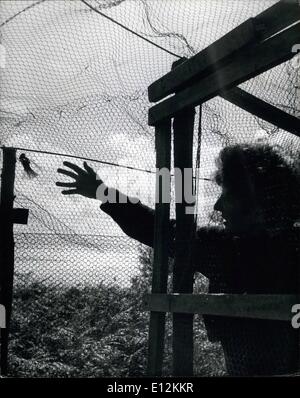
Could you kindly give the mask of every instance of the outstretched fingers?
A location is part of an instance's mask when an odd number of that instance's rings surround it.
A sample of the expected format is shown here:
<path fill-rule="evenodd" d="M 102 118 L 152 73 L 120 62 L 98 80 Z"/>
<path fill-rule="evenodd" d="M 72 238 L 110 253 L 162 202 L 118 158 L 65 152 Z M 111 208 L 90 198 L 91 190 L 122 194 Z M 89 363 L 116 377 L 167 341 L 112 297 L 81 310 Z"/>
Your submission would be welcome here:
<path fill-rule="evenodd" d="M 66 170 L 61 168 L 57 169 L 57 172 L 63 175 L 73 178 L 74 180 L 70 182 L 58 181 L 56 182 L 56 186 L 71 189 L 66 189 L 61 192 L 63 195 L 67 195 L 78 194 L 88 197 L 94 198 L 95 196 L 93 191 L 97 189 L 97 186 L 101 184 L 102 182 L 94 170 L 85 162 L 83 164 L 84 168 L 81 168 L 75 164 L 64 160 L 63 165 L 67 167 L 72 170 Z"/>
<path fill-rule="evenodd" d="M 100 183 L 98 184 L 102 184 L 103 182 L 102 180 L 94 170 L 94 169 L 90 167 L 87 163 L 88 162 L 84 162 L 83 164 L 86 171 L 92 176 L 96 178 L 96 180 Z"/>
<path fill-rule="evenodd" d="M 61 193 L 65 195 L 77 194 L 80 192 L 76 189 L 71 189 L 73 190 L 63 190 Z"/>
<path fill-rule="evenodd" d="M 77 185 L 77 183 L 75 182 L 62 182 L 58 181 L 57 183 L 56 181 L 56 185 L 60 187 L 76 187 Z"/>
<path fill-rule="evenodd" d="M 75 164 L 72 163 L 67 161 L 64 161 L 63 164 L 68 167 L 70 168 L 79 174 L 81 174 L 85 171 L 84 170 Z"/>
<path fill-rule="evenodd" d="M 58 174 L 59 173 L 70 177 L 75 179 L 79 176 L 78 175 L 67 170 L 66 170 L 59 168 L 57 170 Z"/>
<path fill-rule="evenodd" d="M 85 169 L 85 170 L 91 173 L 95 174 L 95 171 L 88 165 L 86 161 L 85 160 L 83 164 Z"/>

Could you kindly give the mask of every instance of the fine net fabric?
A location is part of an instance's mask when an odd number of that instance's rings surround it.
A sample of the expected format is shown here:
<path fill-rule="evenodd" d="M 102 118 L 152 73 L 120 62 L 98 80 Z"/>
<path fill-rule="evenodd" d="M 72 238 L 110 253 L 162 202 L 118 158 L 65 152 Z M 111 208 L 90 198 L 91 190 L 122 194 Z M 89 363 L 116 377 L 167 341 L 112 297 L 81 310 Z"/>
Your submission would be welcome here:
<path fill-rule="evenodd" d="M 251 1 L 245 0 L 125 0 L 46 1 L 13 1 L 0 3 L 1 45 L 6 49 L 6 66 L 1 70 L 0 85 L 1 145 L 21 148 L 16 154 L 26 153 L 37 176 L 30 179 L 19 161 L 16 168 L 15 206 L 29 209 L 29 225 L 15 225 L 15 289 L 10 358 L 12 374 L 23 376 L 132 376 L 145 374 L 146 364 L 148 314 L 141 310 L 141 297 L 151 287 L 151 252 L 146 247 L 127 237 L 117 225 L 99 209 L 99 202 L 78 196 L 62 196 L 55 182 L 59 179 L 56 171 L 66 159 L 81 166 L 85 158 L 108 185 L 117 187 L 126 194 L 139 197 L 144 204 L 153 207 L 155 196 L 155 160 L 154 129 L 146 124 L 150 104 L 147 97 L 147 86 L 170 70 L 172 63 L 180 57 L 191 57 L 247 19 L 255 16 L 276 2 L 272 0 Z M 200 167 L 198 193 L 198 222 L 200 226 L 212 222 L 212 208 L 220 190 L 211 179 L 215 170 L 215 159 L 221 148 L 228 144 L 264 139 L 291 149 L 299 148 L 299 141 L 291 135 L 243 111 L 221 98 L 216 98 L 202 105 Z M 291 62 L 287 62 L 241 85 L 247 91 L 297 117 L 299 104 L 297 71 Z M 195 318 L 195 375 L 219 375 L 225 373 L 223 354 L 218 344 L 209 343 L 200 317 Z M 171 328 L 168 320 L 167 327 L 165 374 L 171 374 Z M 195 291 L 204 292 L 207 287 L 205 278 L 197 277 Z M 195 166 L 199 115 L 197 110 L 195 129 Z"/>

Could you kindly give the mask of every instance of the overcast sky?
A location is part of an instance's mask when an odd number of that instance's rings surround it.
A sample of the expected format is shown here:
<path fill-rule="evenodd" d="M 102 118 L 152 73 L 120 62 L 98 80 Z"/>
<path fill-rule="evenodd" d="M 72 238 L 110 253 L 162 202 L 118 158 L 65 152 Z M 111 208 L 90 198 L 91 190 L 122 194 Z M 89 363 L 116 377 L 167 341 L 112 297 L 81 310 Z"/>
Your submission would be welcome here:
<path fill-rule="evenodd" d="M 6 66 L 0 70 L 0 88 L 1 144 L 74 155 L 152 170 L 155 166 L 154 132 L 147 124 L 147 113 L 150 105 L 147 100 L 147 86 L 170 70 L 172 62 L 177 58 L 144 41 L 92 11 L 80 1 L 47 0 L 31 8 L 5 23 L 9 18 L 37 1 L 0 1 L 1 44 L 6 47 Z M 101 11 L 133 30 L 180 56 L 190 56 L 199 51 L 248 18 L 277 2 L 273 0 L 154 0 L 97 1 L 90 0 L 91 6 L 104 5 Z M 57 178 L 56 169 L 65 158 L 32 153 L 27 153 L 34 163 L 39 176 L 31 180 L 25 177 L 22 167 L 18 163 L 16 187 L 21 194 L 16 200 L 28 206 L 35 206 L 25 200 L 24 195 L 54 215 L 56 219 L 50 226 L 58 231 L 64 228 L 60 221 L 79 233 L 97 233 L 112 235 L 123 235 L 118 227 L 99 211 L 97 202 L 77 197 L 63 197 L 55 184 Z M 254 119 L 244 114 L 235 112 L 235 108 L 219 100 L 208 104 L 203 123 L 204 137 L 202 146 L 203 162 L 202 176 L 209 177 L 213 170 L 214 160 L 222 144 L 209 136 L 211 126 L 233 136 L 237 131 L 245 129 L 248 135 L 261 135 L 261 130 Z M 154 198 L 154 179 L 146 173 L 130 172 L 125 173 L 130 181 L 128 193 L 137 195 L 150 204 Z M 125 183 L 124 170 L 90 162 L 108 184 Z M 19 231 L 46 231 L 45 227 L 31 216 L 29 225 L 17 227 Z M 217 191 L 205 189 L 206 204 L 211 205 Z M 46 213 L 36 208 L 37 214 L 46 221 Z M 106 7 L 113 2 L 120 5 Z M 80 165 L 83 161 L 74 161 Z"/>

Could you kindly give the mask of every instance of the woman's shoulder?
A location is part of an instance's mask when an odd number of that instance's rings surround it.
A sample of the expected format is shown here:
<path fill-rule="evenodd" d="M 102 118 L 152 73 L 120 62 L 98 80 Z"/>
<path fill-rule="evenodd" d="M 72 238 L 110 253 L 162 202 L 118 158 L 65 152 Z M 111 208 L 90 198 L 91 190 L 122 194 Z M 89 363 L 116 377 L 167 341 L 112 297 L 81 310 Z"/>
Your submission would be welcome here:
<path fill-rule="evenodd" d="M 274 233 L 269 234 L 268 238 L 271 240 L 275 241 L 276 240 L 284 242 L 294 242 L 299 244 L 300 240 L 300 228 L 298 225 L 292 226 L 294 227 L 279 230 Z"/>
<path fill-rule="evenodd" d="M 300 243 L 300 224 L 290 228 L 285 229 L 281 229 L 274 231 L 267 231 L 267 230 L 241 236 L 235 236 L 229 232 L 223 227 L 219 226 L 202 226 L 197 228 L 196 235 L 197 240 L 219 241 L 223 241 L 230 242 L 228 241 L 239 242 L 265 242 L 269 241 L 274 242 L 276 241 L 281 242 L 291 242 Z"/>

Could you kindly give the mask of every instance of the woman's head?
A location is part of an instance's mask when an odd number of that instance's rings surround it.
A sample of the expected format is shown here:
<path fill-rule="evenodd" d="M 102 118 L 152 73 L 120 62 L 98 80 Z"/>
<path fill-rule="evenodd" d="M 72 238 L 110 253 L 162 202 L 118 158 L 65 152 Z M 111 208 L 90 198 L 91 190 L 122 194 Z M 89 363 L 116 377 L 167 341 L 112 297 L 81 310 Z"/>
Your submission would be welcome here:
<path fill-rule="evenodd" d="M 226 228 L 236 234 L 261 229 L 276 229 L 291 227 L 300 215 L 300 192 L 299 173 L 280 148 L 261 143 L 255 144 L 244 144 L 229 146 L 222 150 L 217 161 L 218 170 L 215 177 L 217 184 L 222 187 L 222 194 L 215 205 L 215 209 L 221 212 L 224 219 Z"/>

